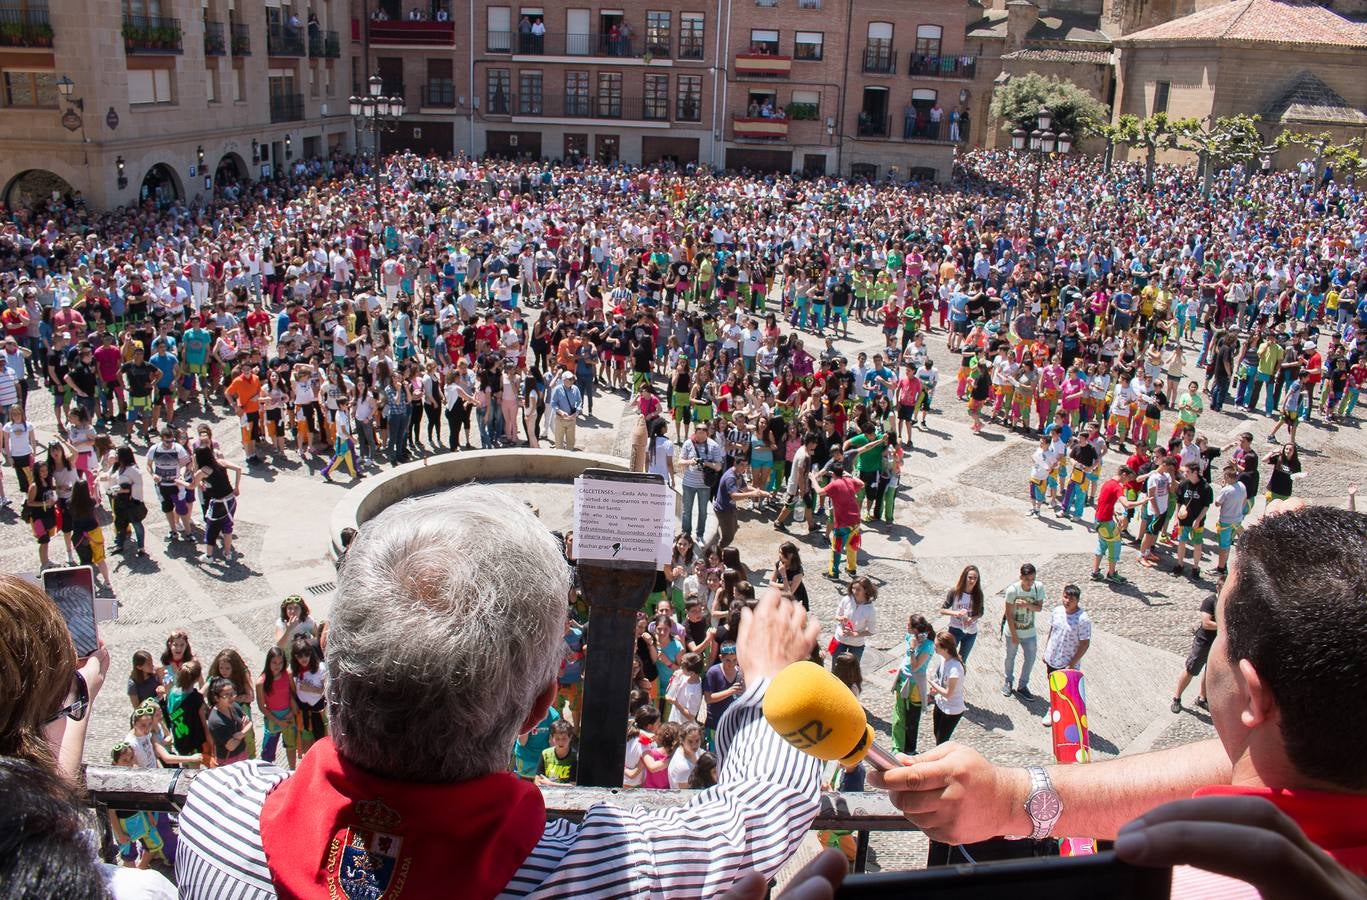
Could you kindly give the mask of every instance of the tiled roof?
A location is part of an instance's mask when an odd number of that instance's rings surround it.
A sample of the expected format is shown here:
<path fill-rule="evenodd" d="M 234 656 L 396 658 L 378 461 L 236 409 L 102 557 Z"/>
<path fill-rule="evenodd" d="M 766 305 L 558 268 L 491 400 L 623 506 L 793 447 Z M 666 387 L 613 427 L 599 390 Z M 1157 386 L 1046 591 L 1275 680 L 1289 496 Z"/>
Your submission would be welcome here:
<path fill-rule="evenodd" d="M 1032 62 L 1076 63 L 1083 64 L 1108 65 L 1112 54 L 1106 50 L 1047 48 L 1026 48 L 1002 55 L 1002 60 L 1018 60 Z"/>
<path fill-rule="evenodd" d="M 1213 41 L 1235 43 L 1300 45 L 1352 48 L 1367 48 L 1367 21 L 1357 17 L 1350 17 L 1312 0 L 1236 0 L 1125 36 L 1123 44 L 1202 42 Z"/>
<path fill-rule="evenodd" d="M 1302 71 L 1291 80 L 1274 101 L 1263 111 L 1263 119 L 1281 123 L 1291 122 L 1340 124 L 1359 126 L 1367 125 L 1367 114 L 1350 105 L 1342 96 L 1309 71 Z"/>
<path fill-rule="evenodd" d="M 1073 42 L 1106 45 L 1111 44 L 1111 38 L 1102 30 L 1099 15 L 1070 12 L 1041 11 L 1037 21 L 1026 35 L 1026 42 Z"/>
<path fill-rule="evenodd" d="M 1004 39 L 1007 35 L 1007 15 L 1005 10 L 986 10 L 982 18 L 969 23 L 966 27 L 966 38 L 989 38 Z"/>

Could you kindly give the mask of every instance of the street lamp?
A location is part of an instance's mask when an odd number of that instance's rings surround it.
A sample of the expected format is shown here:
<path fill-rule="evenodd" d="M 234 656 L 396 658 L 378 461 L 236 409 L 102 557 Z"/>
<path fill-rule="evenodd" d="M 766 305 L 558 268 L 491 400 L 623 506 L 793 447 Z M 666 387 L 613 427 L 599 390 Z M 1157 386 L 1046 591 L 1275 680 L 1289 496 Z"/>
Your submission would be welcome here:
<path fill-rule="evenodd" d="M 1056 134 L 1052 131 L 1053 113 L 1046 107 L 1040 107 L 1037 116 L 1037 128 L 1027 133 L 1023 128 L 1018 127 L 1012 131 L 1012 149 L 1018 153 L 1028 150 L 1034 156 L 1035 166 L 1032 193 L 1030 228 L 1032 241 L 1038 226 L 1038 214 L 1039 192 L 1043 162 L 1046 156 L 1052 156 L 1056 151 L 1065 154 L 1071 150 L 1072 136 L 1066 131 Z"/>
<path fill-rule="evenodd" d="M 117 185 L 119 190 L 123 190 L 127 187 L 128 181 L 125 174 L 125 161 L 120 154 L 116 159 Z"/>
<path fill-rule="evenodd" d="M 377 213 L 380 209 L 380 165 L 381 153 L 380 142 L 382 133 L 394 133 L 407 108 L 402 95 L 388 96 L 383 95 L 383 79 L 376 73 L 367 80 L 368 93 L 361 96 L 352 95 L 349 99 L 349 110 L 357 130 L 371 133 L 373 137 L 374 164 L 372 173 L 374 196 Z"/>

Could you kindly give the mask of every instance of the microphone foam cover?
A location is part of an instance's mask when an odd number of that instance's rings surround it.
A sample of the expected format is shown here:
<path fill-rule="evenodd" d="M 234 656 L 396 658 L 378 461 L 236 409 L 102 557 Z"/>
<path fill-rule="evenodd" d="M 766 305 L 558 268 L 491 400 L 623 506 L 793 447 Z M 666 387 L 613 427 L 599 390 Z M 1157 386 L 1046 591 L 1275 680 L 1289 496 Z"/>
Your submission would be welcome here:
<path fill-rule="evenodd" d="M 860 702 L 843 682 L 819 665 L 808 660 L 789 664 L 773 678 L 766 691 L 762 706 L 765 719 L 784 739 L 803 752 L 823 760 L 837 760 L 848 766 L 861 761 L 873 742 L 874 735 Z"/>

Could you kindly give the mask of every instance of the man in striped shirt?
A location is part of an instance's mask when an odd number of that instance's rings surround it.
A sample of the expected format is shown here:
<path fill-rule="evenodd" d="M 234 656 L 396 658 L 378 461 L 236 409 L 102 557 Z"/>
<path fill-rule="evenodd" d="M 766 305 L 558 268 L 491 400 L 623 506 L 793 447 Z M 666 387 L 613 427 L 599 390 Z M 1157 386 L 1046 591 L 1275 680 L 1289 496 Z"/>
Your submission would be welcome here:
<path fill-rule="evenodd" d="M 819 764 L 784 742 L 764 721 L 760 705 L 770 678 L 785 665 L 808 656 L 819 630 L 800 607 L 769 594 L 744 621 L 736 649 L 749 686 L 717 724 L 721 782 L 680 808 L 652 812 L 601 804 L 589 810 L 580 824 L 546 818 L 539 790 L 505 772 L 514 736 L 539 722 L 555 695 L 570 574 L 554 537 L 522 502 L 489 487 L 468 486 L 394 505 L 366 524 L 347 555 L 329 632 L 327 697 L 333 737 L 316 743 L 293 774 L 255 760 L 206 771 L 194 784 L 182 814 L 177 875 L 182 898 L 376 896 L 397 886 L 410 896 L 711 897 L 750 870 L 769 877 L 782 866 L 809 828 L 818 809 Z"/>

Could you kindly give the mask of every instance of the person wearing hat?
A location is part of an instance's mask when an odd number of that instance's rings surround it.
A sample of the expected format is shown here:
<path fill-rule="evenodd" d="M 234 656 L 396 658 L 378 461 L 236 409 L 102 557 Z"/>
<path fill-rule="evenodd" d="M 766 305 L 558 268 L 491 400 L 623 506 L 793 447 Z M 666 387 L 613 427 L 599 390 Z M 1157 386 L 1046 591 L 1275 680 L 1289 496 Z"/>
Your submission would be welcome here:
<path fill-rule="evenodd" d="M 552 424 L 553 443 L 558 450 L 575 450 L 575 445 L 577 418 L 581 411 L 583 400 L 582 394 L 576 383 L 576 377 L 573 371 L 566 370 L 561 373 L 560 382 L 551 391 L 548 402 L 553 415 Z"/>

